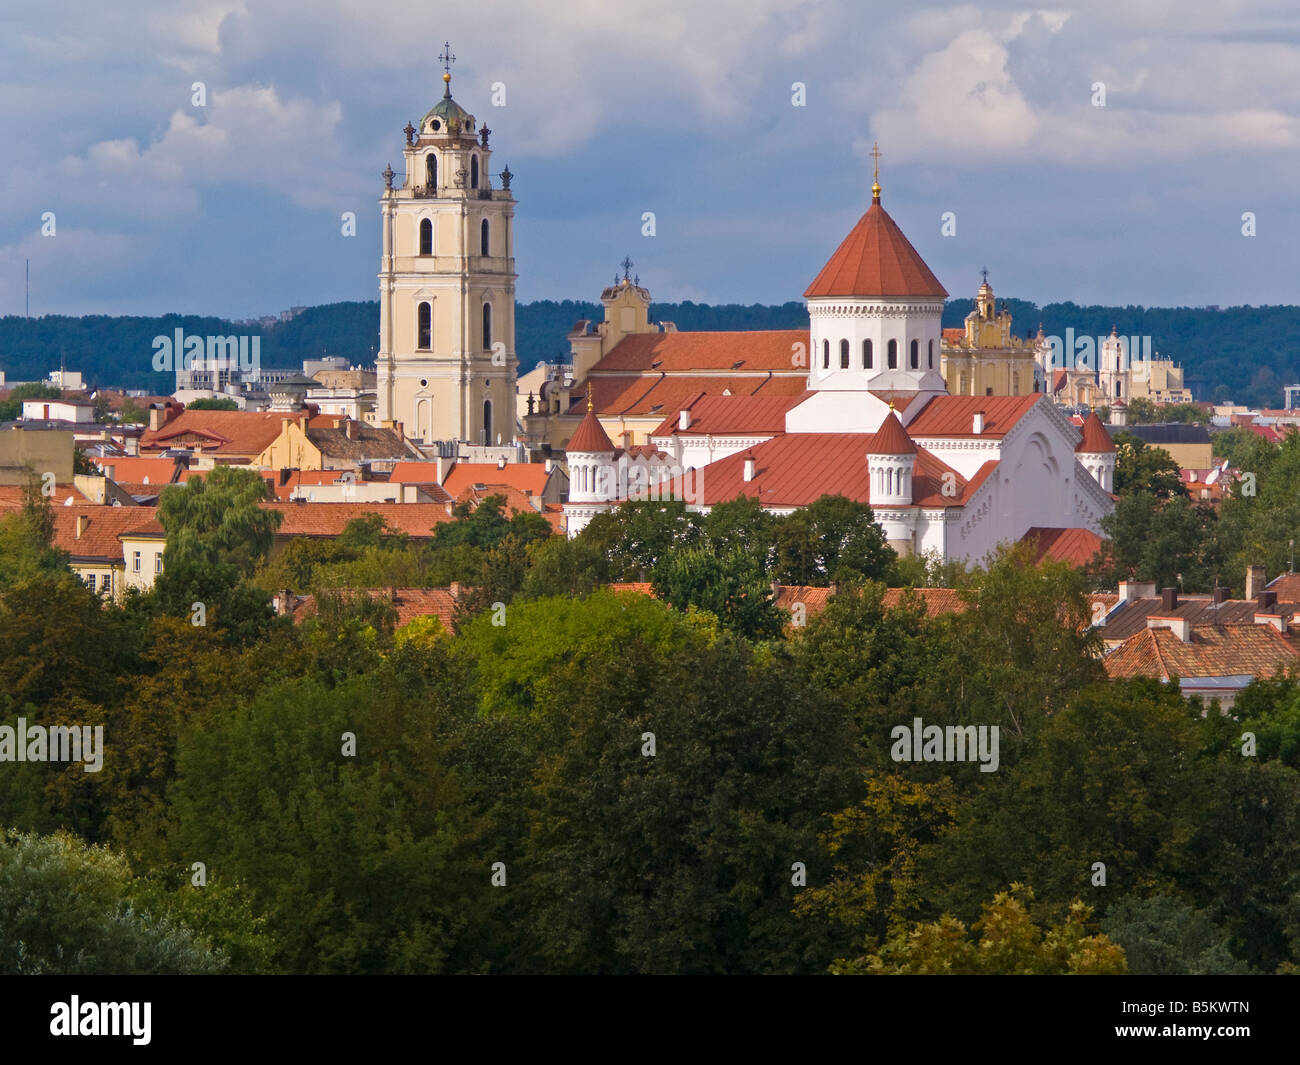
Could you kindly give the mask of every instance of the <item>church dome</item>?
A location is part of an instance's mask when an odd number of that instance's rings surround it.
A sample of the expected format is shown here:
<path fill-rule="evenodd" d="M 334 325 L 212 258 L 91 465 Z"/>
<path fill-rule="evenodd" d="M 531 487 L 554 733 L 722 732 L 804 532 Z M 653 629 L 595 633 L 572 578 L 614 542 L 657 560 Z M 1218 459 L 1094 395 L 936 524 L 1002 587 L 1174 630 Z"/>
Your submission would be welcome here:
<path fill-rule="evenodd" d="M 423 117 L 420 124 L 420 133 L 440 135 L 464 133 L 472 133 L 474 129 L 474 117 L 462 108 L 452 97 L 450 91 L 450 74 L 444 74 L 445 94 Z"/>
<path fill-rule="evenodd" d="M 883 208 L 877 195 L 868 209 L 804 293 L 805 298 L 898 297 L 945 298 L 947 292 L 893 220 Z"/>

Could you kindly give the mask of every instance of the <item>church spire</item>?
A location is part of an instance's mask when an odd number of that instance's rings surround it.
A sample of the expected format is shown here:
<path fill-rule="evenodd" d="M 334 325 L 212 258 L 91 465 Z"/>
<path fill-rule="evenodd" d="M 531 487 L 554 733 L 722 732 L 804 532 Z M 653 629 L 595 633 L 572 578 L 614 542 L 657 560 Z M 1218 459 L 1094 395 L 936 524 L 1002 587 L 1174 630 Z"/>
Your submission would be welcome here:
<path fill-rule="evenodd" d="M 878 146 L 878 142 L 873 142 L 873 148 L 870 154 L 873 156 L 873 173 L 872 200 L 873 204 L 879 204 L 881 199 L 881 187 L 879 183 L 879 158 L 881 154 Z"/>
<path fill-rule="evenodd" d="M 443 53 L 438 58 L 442 63 L 444 67 L 444 73 L 442 77 L 444 84 L 444 99 L 451 99 L 450 86 L 450 66 L 455 62 L 456 58 L 451 51 L 449 42 L 445 42 Z"/>

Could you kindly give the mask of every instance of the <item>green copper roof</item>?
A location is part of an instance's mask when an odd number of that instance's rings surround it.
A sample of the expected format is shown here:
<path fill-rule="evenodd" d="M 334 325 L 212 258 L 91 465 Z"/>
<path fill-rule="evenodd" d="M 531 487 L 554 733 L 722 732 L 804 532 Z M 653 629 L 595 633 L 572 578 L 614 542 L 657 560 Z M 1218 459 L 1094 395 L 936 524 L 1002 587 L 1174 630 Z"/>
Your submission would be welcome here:
<path fill-rule="evenodd" d="M 421 132 L 432 132 L 430 125 L 431 120 L 440 119 L 440 128 L 435 132 L 442 133 L 446 132 L 450 124 L 455 121 L 459 130 L 463 132 L 467 127 L 467 122 L 472 123 L 473 117 L 451 98 L 449 85 L 443 97 L 430 109 L 422 119 L 420 126 Z"/>

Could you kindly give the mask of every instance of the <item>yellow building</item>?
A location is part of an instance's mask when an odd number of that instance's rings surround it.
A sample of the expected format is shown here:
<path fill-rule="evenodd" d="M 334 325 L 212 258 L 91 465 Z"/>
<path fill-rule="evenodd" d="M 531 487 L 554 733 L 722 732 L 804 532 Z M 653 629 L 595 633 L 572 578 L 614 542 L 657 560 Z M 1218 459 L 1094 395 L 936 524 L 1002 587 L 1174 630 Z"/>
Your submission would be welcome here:
<path fill-rule="evenodd" d="M 1005 309 L 997 310 L 993 291 L 986 278 L 977 292 L 975 309 L 967 315 L 963 330 L 943 330 L 941 346 L 941 368 L 949 393 L 955 395 L 1018 396 L 1036 392 L 1035 345 L 1011 334 L 1012 315 Z"/>
<path fill-rule="evenodd" d="M 380 425 L 403 423 L 407 436 L 422 442 L 455 441 L 492 445 L 515 437 L 515 281 L 512 228 L 515 203 L 508 168 L 500 175 L 502 188 L 493 188 L 490 170 L 489 130 L 452 99 L 450 88 L 450 53 L 445 54 L 444 95 L 422 118 L 418 127 L 406 125 L 405 176 L 396 186 L 391 166 L 384 171 L 386 186 L 381 202 L 382 248 L 380 279 L 381 318 L 375 418 Z"/>

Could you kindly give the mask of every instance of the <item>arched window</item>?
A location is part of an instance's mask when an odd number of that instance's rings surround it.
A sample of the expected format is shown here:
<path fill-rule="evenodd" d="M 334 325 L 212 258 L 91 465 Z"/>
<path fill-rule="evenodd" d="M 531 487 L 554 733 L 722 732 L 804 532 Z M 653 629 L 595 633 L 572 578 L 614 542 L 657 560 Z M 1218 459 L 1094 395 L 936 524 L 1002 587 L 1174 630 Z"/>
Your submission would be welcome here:
<path fill-rule="evenodd" d="M 919 369 L 919 341 L 914 339 L 910 344 L 909 365 L 911 369 Z"/>
<path fill-rule="evenodd" d="M 470 173 L 471 183 L 470 187 L 476 189 L 479 187 L 479 163 L 477 155 L 471 156 L 471 171 Z"/>
<path fill-rule="evenodd" d="M 888 341 L 887 356 L 887 365 L 889 369 L 894 369 L 898 368 L 898 347 L 897 340 L 893 339 Z"/>
<path fill-rule="evenodd" d="M 863 348 L 862 357 L 864 369 L 872 369 L 874 360 L 873 349 L 873 342 L 869 339 L 863 341 Z"/>
<path fill-rule="evenodd" d="M 431 348 L 431 304 L 427 302 L 421 302 L 418 307 L 418 329 L 417 348 L 426 350 Z"/>
<path fill-rule="evenodd" d="M 829 369 L 830 352 L 829 345 L 829 339 L 823 341 L 823 369 Z"/>
<path fill-rule="evenodd" d="M 437 159 L 436 154 L 430 153 L 426 158 L 426 186 L 428 191 L 433 192 L 437 192 Z"/>
<path fill-rule="evenodd" d="M 485 257 L 489 255 L 489 248 L 490 244 L 489 237 L 489 223 L 487 219 L 483 219 L 481 223 L 481 255 Z"/>
<path fill-rule="evenodd" d="M 928 343 L 928 367 L 933 370 L 934 367 L 934 341 L 932 338 Z"/>
<path fill-rule="evenodd" d="M 490 399 L 485 399 L 483 405 L 483 421 L 484 443 L 489 446 L 493 443 L 492 426 L 492 403 Z"/>
<path fill-rule="evenodd" d="M 426 218 L 421 220 L 419 228 L 419 254 L 423 256 L 432 255 L 433 228 L 431 220 Z"/>
<path fill-rule="evenodd" d="M 848 339 L 842 339 L 840 343 L 840 369 L 848 369 L 850 362 L 850 345 Z"/>
<path fill-rule="evenodd" d="M 490 303 L 484 303 L 483 308 L 483 345 L 484 349 L 490 349 L 492 345 L 492 309 Z"/>

